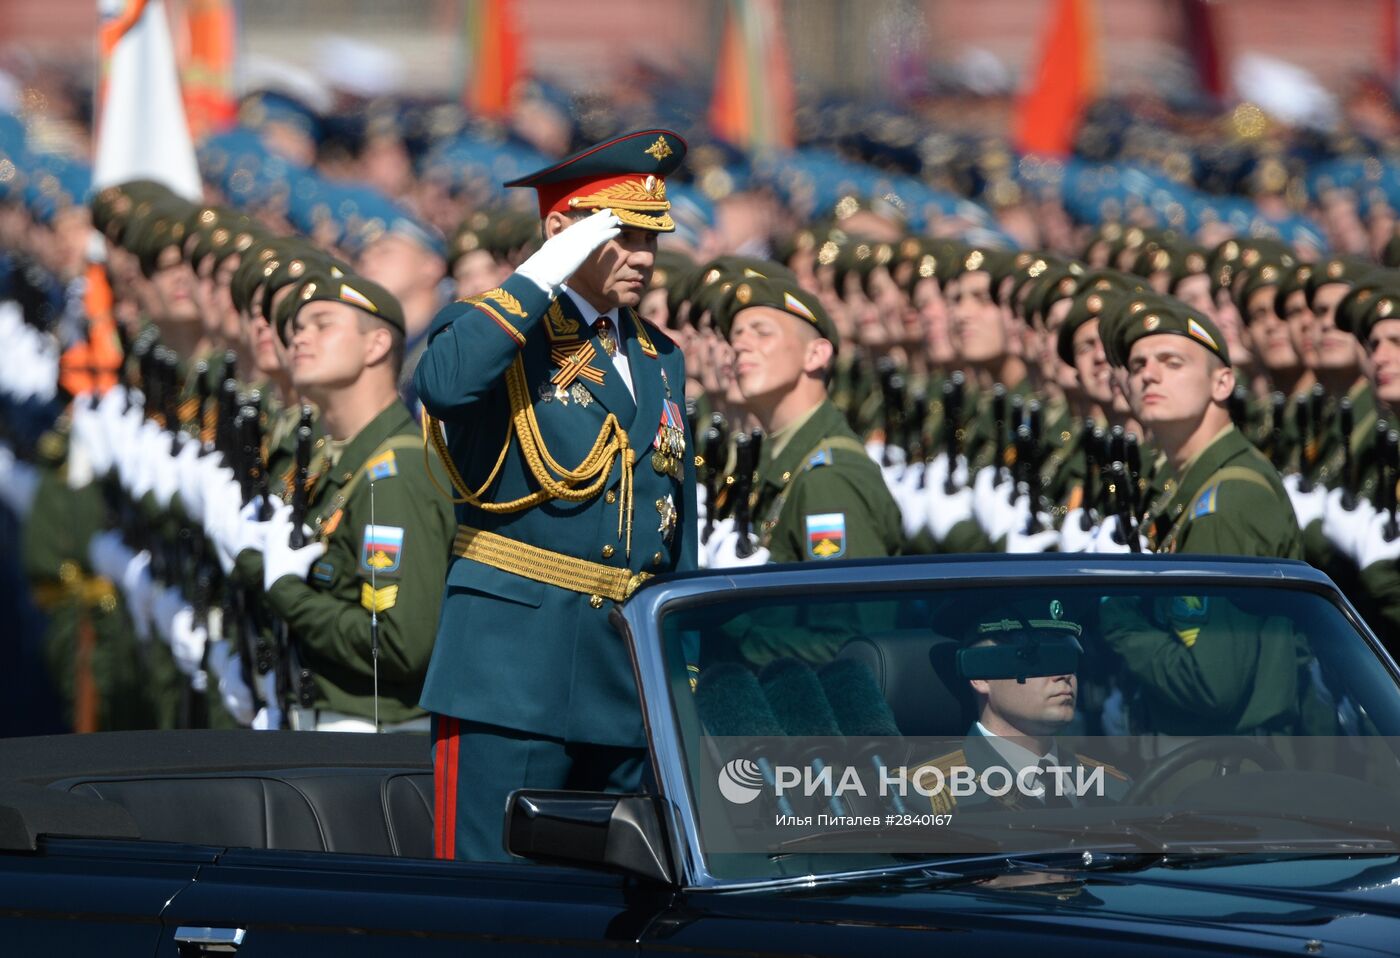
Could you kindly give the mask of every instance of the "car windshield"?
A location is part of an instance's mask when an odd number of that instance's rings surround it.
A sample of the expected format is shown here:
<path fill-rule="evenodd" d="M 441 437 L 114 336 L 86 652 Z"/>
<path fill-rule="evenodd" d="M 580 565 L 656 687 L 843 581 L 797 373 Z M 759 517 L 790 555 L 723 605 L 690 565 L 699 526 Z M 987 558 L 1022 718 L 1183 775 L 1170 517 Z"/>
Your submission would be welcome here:
<path fill-rule="evenodd" d="M 1239 584 L 1146 575 L 987 585 L 971 582 L 715 592 L 671 603 L 661 612 L 661 639 L 695 832 L 710 877 L 749 880 L 852 872 L 962 856 L 1092 848 L 1202 853 L 1274 848 L 1359 851 L 1393 849 L 1400 838 L 1400 695 L 1391 669 L 1329 593 L 1303 583 Z"/>

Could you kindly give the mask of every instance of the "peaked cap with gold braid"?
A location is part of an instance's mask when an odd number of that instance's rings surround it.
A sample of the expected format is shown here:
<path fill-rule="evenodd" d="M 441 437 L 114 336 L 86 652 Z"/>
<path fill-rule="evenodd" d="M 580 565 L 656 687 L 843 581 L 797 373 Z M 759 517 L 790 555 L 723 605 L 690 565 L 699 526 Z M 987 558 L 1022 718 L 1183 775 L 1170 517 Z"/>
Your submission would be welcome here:
<path fill-rule="evenodd" d="M 625 226 L 659 232 L 671 232 L 676 228 L 669 214 L 670 204 L 666 197 L 665 178 L 676 170 L 686 153 L 687 145 L 679 135 L 668 130 L 652 129 L 626 134 L 576 153 L 543 170 L 505 183 L 505 187 L 532 187 L 538 191 L 540 216 L 545 217 L 551 212 L 591 211 L 603 208 L 611 208 Z"/>

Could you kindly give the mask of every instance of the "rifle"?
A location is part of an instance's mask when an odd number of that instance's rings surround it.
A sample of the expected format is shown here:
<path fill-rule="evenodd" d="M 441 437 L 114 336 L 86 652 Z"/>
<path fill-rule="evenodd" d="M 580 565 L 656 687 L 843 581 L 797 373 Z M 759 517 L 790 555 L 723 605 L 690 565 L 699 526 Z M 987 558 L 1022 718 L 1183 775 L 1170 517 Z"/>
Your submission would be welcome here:
<path fill-rule="evenodd" d="M 705 467 L 703 480 L 706 493 L 706 517 L 701 538 L 703 542 L 708 542 L 712 535 L 718 508 L 718 499 L 722 466 L 721 459 L 723 452 L 723 435 L 720 429 L 711 425 L 705 432 L 702 438 L 703 459 Z"/>
<path fill-rule="evenodd" d="M 993 426 L 992 446 L 993 450 L 993 467 L 999 470 L 1002 465 L 1001 457 L 1004 449 L 1002 438 L 1005 429 L 1007 410 L 1007 392 L 1005 386 L 1000 383 L 996 383 L 993 388 L 991 407 Z"/>
<path fill-rule="evenodd" d="M 908 450 L 910 462 L 925 462 L 928 457 L 927 443 L 925 441 L 925 429 L 929 412 L 929 401 L 926 393 L 921 393 L 915 397 L 912 422 L 906 430 L 909 444 Z"/>
<path fill-rule="evenodd" d="M 1018 490 L 1024 487 L 1030 504 L 1030 515 L 1024 532 L 1028 535 L 1039 532 L 1041 528 L 1038 517 L 1041 490 L 1039 471 L 1036 465 L 1035 438 L 1029 422 L 1019 425 L 1016 434 L 1017 460 L 1017 468 L 1021 475 L 1016 485 Z"/>
<path fill-rule="evenodd" d="M 1015 444 L 1016 432 L 1025 419 L 1025 400 L 1019 395 L 1010 396 L 1005 437 L 1002 441 L 999 434 L 999 441 L 1004 442 L 999 451 L 1000 464 L 1009 469 L 1015 465 L 1016 449 Z"/>
<path fill-rule="evenodd" d="M 279 648 L 277 686 L 285 707 L 283 711 L 284 722 L 291 717 L 293 708 L 310 709 L 315 703 L 315 691 L 311 671 L 301 666 L 285 623 L 279 621 L 276 625 L 276 635 Z M 303 526 L 309 507 L 309 466 L 313 437 L 313 409 L 307 404 L 302 404 L 300 421 L 296 434 L 295 463 L 291 496 L 291 529 L 288 544 L 293 548 L 302 548 L 305 544 Z"/>
<path fill-rule="evenodd" d="M 1228 400 L 1228 406 L 1230 417 L 1236 429 L 1244 431 L 1247 424 L 1247 408 L 1248 392 L 1242 384 L 1237 384 Z"/>
<path fill-rule="evenodd" d="M 888 356 L 881 356 L 876 362 L 876 369 L 882 396 L 881 414 L 884 437 L 884 448 L 881 465 L 886 466 L 891 465 L 890 447 L 895 443 L 895 433 L 898 427 L 899 410 L 896 406 L 892 386 L 892 382 L 896 374 L 896 367 L 893 359 Z"/>
<path fill-rule="evenodd" d="M 1305 399 L 1300 400 L 1299 407 L 1300 426 L 1305 424 L 1305 429 L 1300 432 L 1304 437 L 1303 459 L 1306 465 L 1300 480 L 1299 487 L 1302 492 L 1310 492 L 1314 485 L 1313 469 L 1316 465 L 1323 432 L 1323 408 L 1326 399 L 1324 387 L 1320 384 L 1315 384 Z"/>
<path fill-rule="evenodd" d="M 945 483 L 945 494 L 951 495 L 955 490 L 953 476 L 960 453 L 961 421 L 965 389 L 965 377 L 961 371 L 955 371 L 943 385 L 942 389 L 944 406 L 943 444 L 948 461 L 948 473 Z"/>
<path fill-rule="evenodd" d="M 1287 399 L 1281 391 L 1276 391 L 1271 394 L 1271 460 L 1276 470 L 1282 471 L 1285 465 L 1284 459 L 1283 425 Z"/>
<path fill-rule="evenodd" d="M 1115 460 L 1110 467 L 1111 482 L 1114 495 L 1114 513 L 1119 517 L 1121 529 L 1131 553 L 1139 553 L 1141 550 L 1136 531 L 1131 492 L 1128 488 L 1129 478 L 1125 464 L 1122 460 Z"/>
<path fill-rule="evenodd" d="M 905 379 L 901 374 L 896 373 L 889 377 L 888 386 L 889 404 L 886 408 L 892 410 L 889 416 L 890 423 L 884 455 L 887 464 L 892 464 L 890 453 L 891 445 L 895 445 L 904 451 L 907 465 L 913 461 L 910 451 L 909 430 L 909 418 L 905 413 L 905 405 L 907 398 Z"/>
<path fill-rule="evenodd" d="M 1400 471 L 1400 432 L 1389 430 L 1386 434 L 1384 441 L 1382 479 L 1382 497 L 1383 507 L 1388 516 L 1384 531 L 1384 535 L 1387 542 L 1393 541 L 1400 533 L 1400 525 L 1397 525 L 1397 500 L 1396 487 L 1397 475 Z"/>
<path fill-rule="evenodd" d="M 1128 491 L 1131 497 L 1134 518 L 1143 515 L 1145 505 L 1142 501 L 1142 473 L 1141 450 L 1138 438 L 1135 433 L 1128 433 L 1124 435 L 1125 458 L 1124 459 L 1130 486 Z"/>
<path fill-rule="evenodd" d="M 1354 415 L 1353 402 L 1344 396 L 1338 403 L 1338 420 L 1343 458 L 1341 483 L 1342 487 L 1341 505 L 1349 512 L 1356 508 L 1356 475 L 1350 440 L 1354 427 Z"/>
<path fill-rule="evenodd" d="M 733 486 L 731 491 L 734 501 L 735 528 L 739 535 L 735 553 L 741 558 L 745 558 L 753 552 L 749 539 L 752 520 L 750 502 L 753 475 L 754 459 L 751 452 L 752 446 L 752 437 L 747 433 L 740 433 L 735 442 L 735 457 L 736 463 Z"/>
<path fill-rule="evenodd" d="M 1094 524 L 1094 513 L 1101 510 L 1098 500 L 1102 492 L 1101 471 L 1105 438 L 1103 430 L 1090 418 L 1086 418 L 1080 433 L 1086 456 L 1086 472 L 1082 497 L 1081 530 L 1088 531 Z"/>

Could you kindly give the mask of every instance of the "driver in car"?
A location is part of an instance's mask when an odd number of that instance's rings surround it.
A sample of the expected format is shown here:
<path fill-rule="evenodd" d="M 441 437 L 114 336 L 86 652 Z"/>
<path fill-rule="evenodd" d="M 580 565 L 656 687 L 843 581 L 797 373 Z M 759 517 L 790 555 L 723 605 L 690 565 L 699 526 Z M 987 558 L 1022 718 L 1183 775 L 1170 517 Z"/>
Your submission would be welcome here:
<path fill-rule="evenodd" d="M 1064 620 L 1062 604 L 1051 601 L 1048 618 L 1014 614 L 978 622 L 966 632 L 964 647 L 957 652 L 958 674 L 968 682 L 976 701 L 977 718 L 959 749 L 911 769 L 908 777 L 932 792 L 931 801 L 934 812 L 948 812 L 956 808 L 1019 809 L 1076 807 L 1101 801 L 1120 802 L 1131 783 L 1124 773 L 1110 765 L 1064 748 L 1056 737 L 1075 717 L 1081 625 Z M 1078 783 L 1093 783 L 1080 794 Z"/>

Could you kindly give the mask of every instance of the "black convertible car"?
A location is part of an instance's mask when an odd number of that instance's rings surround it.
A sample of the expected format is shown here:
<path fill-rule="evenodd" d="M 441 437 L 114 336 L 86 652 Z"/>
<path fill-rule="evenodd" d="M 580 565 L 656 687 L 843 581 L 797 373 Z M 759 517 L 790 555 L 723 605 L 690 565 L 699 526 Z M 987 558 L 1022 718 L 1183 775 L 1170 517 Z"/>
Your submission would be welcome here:
<path fill-rule="evenodd" d="M 423 737 L 202 731 L 100 734 L 0 741 L 0 955 L 292 955 L 568 953 L 867 955 L 874 954 L 1396 954 L 1400 936 L 1400 672 L 1329 580 L 1301 563 L 1185 557 L 1047 557 L 904 560 L 701 573 L 648 583 L 612 619 L 632 651 L 653 759 L 645 795 L 517 792 L 502 813 L 502 842 L 520 859 L 512 865 L 434 861 L 429 746 Z M 1057 806 L 954 798 L 954 787 L 907 789 L 908 769 L 954 767 L 978 746 L 976 674 L 1021 684 L 1054 670 L 1074 674 L 1055 748 L 1112 786 L 1095 801 L 1080 794 Z M 969 630 L 1000 627 L 1034 637 L 1000 659 L 967 655 Z"/>

